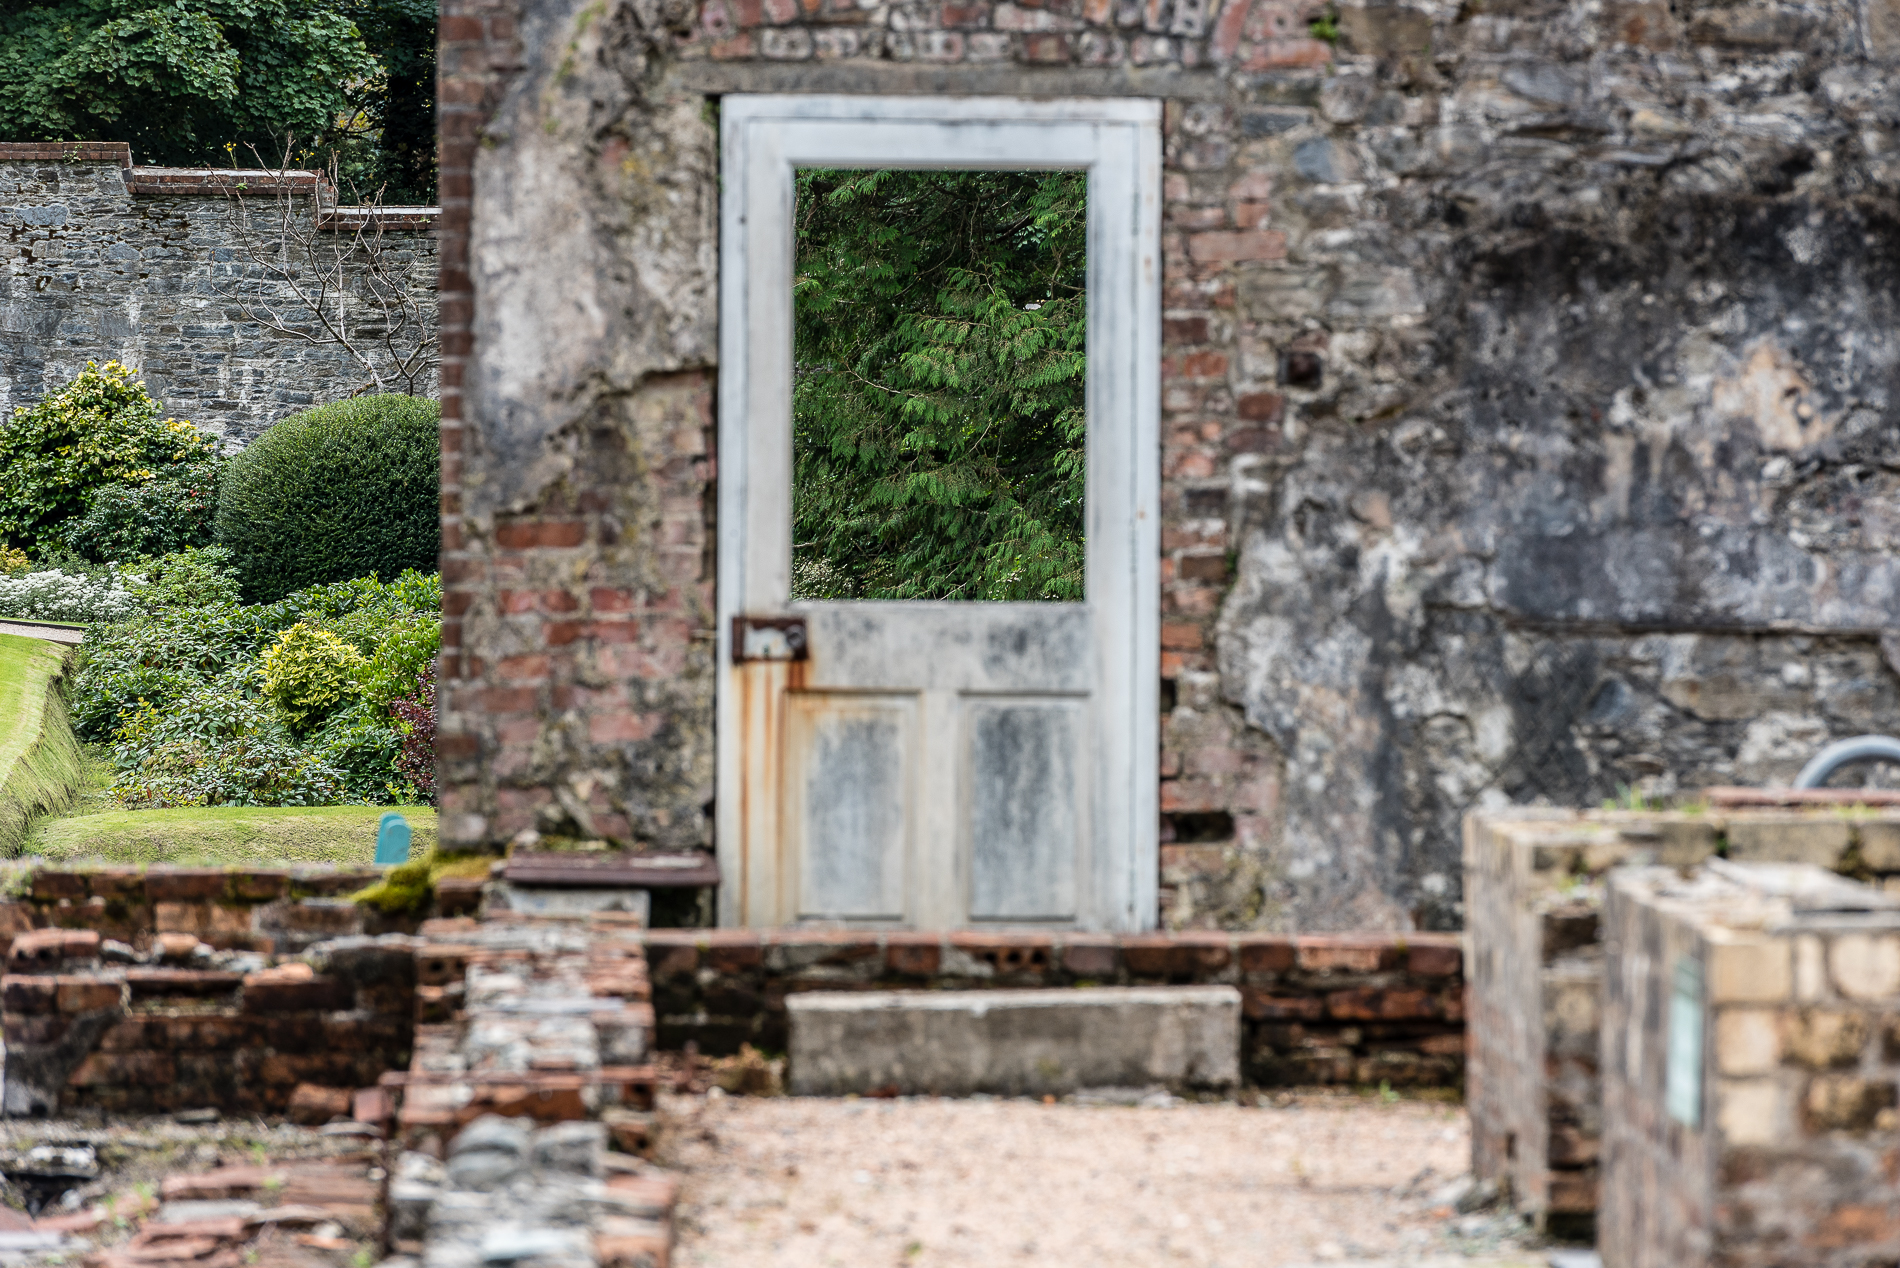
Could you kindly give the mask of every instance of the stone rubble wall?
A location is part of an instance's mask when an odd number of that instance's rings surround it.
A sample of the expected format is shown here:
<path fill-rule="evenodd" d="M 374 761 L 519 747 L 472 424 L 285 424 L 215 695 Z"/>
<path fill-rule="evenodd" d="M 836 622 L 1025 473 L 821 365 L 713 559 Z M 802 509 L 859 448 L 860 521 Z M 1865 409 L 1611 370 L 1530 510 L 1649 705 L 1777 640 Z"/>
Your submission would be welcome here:
<path fill-rule="evenodd" d="M 1476 803 L 1595 804 L 1617 793 L 1784 781 L 1829 738 L 1892 729 L 1900 711 L 1897 386 L 1899 382 L 1900 9 L 1891 1 L 1666 6 L 1641 0 L 1319 5 L 1282 0 L 661 0 L 447 0 L 441 24 L 445 655 L 441 680 L 445 842 L 492 845 L 548 821 L 674 850 L 711 842 L 718 96 L 733 92 L 1129 95 L 1164 99 L 1162 922 L 1171 927 L 1277 930 L 1456 928 L 1463 922 L 1459 818 Z"/>
<path fill-rule="evenodd" d="M 244 318 L 238 301 L 270 307 L 289 325 L 315 329 L 311 315 L 292 301 L 288 286 L 247 258 L 241 220 L 223 181 L 196 170 L 135 167 L 124 143 L 0 143 L 0 421 L 61 387 L 90 362 L 118 360 L 139 370 L 164 408 L 239 448 L 285 415 L 352 394 L 362 377 L 343 349 L 276 333 Z M 394 207 L 381 217 L 381 233 L 392 258 L 414 262 L 424 309 L 434 321 L 434 209 Z M 262 171 L 241 174 L 258 229 L 248 236 L 266 250 L 278 182 Z M 299 216 L 315 217 L 328 188 L 313 171 L 287 173 Z M 434 394 L 433 367 L 417 392 Z"/>
<path fill-rule="evenodd" d="M 1809 868 L 1753 865 L 1711 866 L 1692 876 L 1676 868 L 1625 869 L 1611 876 L 1603 912 L 1608 961 L 1603 1013 L 1604 1187 L 1600 1248 L 1606 1268 L 1757 1268 L 1798 1263 L 1807 1268 L 1857 1268 L 1900 1258 L 1900 1192 L 1893 1175 L 1900 1139 L 1900 902 Z M 1677 1015 L 1674 976 L 1681 961 L 1699 966 L 1701 987 L 1694 1005 L 1701 1043 L 1695 1122 L 1671 1114 L 1666 1090 Z M 1824 899 L 1816 887 L 1822 877 L 1834 887 Z"/>
<path fill-rule="evenodd" d="M 1599 1055 L 1604 1036 L 1618 1034 L 1603 1021 L 1606 943 L 1601 921 L 1608 880 L 1620 866 L 1691 867 L 1717 855 L 1733 861 L 1798 863 L 1827 868 L 1900 890 L 1900 803 L 1880 807 L 1828 805 L 1778 808 L 1725 806 L 1719 801 L 1704 812 L 1577 812 L 1523 810 L 1475 813 L 1466 820 L 1466 873 L 1470 1048 L 1467 1091 L 1475 1176 L 1496 1181 L 1538 1226 L 1562 1235 L 1587 1237 L 1597 1218 L 1602 1167 L 1604 1094 Z"/>
<path fill-rule="evenodd" d="M 651 930 L 642 935 L 651 967 L 660 1048 L 678 1050 L 691 1043 L 704 1055 L 729 1055 L 748 1043 L 772 1053 L 788 1050 L 787 996 L 805 991 L 894 990 L 1072 989 L 1112 985 L 1234 985 L 1242 994 L 1241 1076 L 1251 1086 L 1327 1085 L 1459 1088 L 1463 1080 L 1466 1041 L 1463 957 L 1456 937 L 1433 934 L 1287 937 L 1253 934 L 1102 935 L 701 930 Z"/>

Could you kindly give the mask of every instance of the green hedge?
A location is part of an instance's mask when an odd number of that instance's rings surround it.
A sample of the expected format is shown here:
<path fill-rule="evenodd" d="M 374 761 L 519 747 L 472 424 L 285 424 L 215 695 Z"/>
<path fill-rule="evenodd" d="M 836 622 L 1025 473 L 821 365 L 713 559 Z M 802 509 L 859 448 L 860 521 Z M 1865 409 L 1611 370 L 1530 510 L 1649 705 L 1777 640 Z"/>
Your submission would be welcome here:
<path fill-rule="evenodd" d="M 360 397 L 305 411 L 280 421 L 232 459 L 221 486 L 216 523 L 217 541 L 231 548 L 245 599 L 268 603 L 308 586 L 372 575 L 389 581 L 408 568 L 433 573 L 439 553 L 439 407 L 433 400 L 397 395 Z"/>

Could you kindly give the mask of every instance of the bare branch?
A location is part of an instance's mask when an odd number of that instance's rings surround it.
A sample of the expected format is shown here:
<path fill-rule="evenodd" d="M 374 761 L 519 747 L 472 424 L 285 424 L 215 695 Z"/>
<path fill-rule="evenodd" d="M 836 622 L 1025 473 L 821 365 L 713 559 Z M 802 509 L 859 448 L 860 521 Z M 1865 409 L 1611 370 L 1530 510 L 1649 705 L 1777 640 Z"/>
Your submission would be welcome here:
<path fill-rule="evenodd" d="M 429 310 L 432 295 L 415 254 L 387 241 L 382 188 L 366 199 L 351 185 L 355 204 L 346 211 L 335 203 L 342 175 L 333 155 L 328 172 L 300 188 L 294 177 L 295 138 L 286 137 L 281 161 L 273 166 L 252 146 L 250 152 L 272 196 L 268 205 L 251 196 L 247 181 L 233 172 L 218 183 L 233 205 L 240 259 L 239 276 L 212 280 L 213 290 L 260 330 L 310 345 L 339 347 L 357 366 L 362 377 L 350 395 L 399 389 L 411 394 L 423 383 L 435 361 L 437 342 Z M 301 196 L 310 198 L 308 213 L 298 204 Z M 285 316 L 285 308 L 297 310 L 300 320 Z"/>

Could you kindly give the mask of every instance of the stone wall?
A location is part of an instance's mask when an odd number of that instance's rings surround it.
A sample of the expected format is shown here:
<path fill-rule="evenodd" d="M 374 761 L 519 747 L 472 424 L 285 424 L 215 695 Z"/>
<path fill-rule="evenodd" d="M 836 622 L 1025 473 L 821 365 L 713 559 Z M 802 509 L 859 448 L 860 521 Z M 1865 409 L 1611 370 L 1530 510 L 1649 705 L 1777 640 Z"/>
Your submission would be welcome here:
<path fill-rule="evenodd" d="M 775 1053 L 788 1047 L 786 996 L 807 991 L 1074 988 L 1107 985 L 1233 985 L 1242 994 L 1241 1075 L 1253 1087 L 1332 1085 L 1457 1089 L 1462 1083 L 1465 1060 L 1465 991 L 1458 940 L 1441 934 L 1301 937 L 1203 932 L 1162 935 L 859 933 L 807 931 L 653 930 L 643 935 L 652 976 L 660 1048 L 681 1049 L 691 1042 L 702 1054 L 732 1054 L 745 1042 Z"/>
<path fill-rule="evenodd" d="M 1789 1264 L 1833 1268 L 1894 1262 L 1900 1254 L 1900 1192 L 1894 1184 L 1894 1159 L 1900 1156 L 1900 900 L 1806 866 L 1711 864 L 1692 875 L 1675 868 L 1623 869 L 1611 877 L 1604 913 L 1608 954 L 1604 1014 L 1604 1194 L 1601 1248 L 1605 1268 L 1760 1268 Z"/>
<path fill-rule="evenodd" d="M 1826 804 L 1825 796 L 1791 794 L 1786 807 L 1740 806 L 1735 791 L 1692 813 L 1511 811 L 1472 814 L 1465 823 L 1471 1037 L 1466 1098 L 1472 1121 L 1473 1174 L 1496 1183 L 1536 1225 L 1559 1235 L 1588 1237 L 1598 1214 L 1602 1163 L 1604 1095 L 1599 1053 L 1606 1038 L 1622 1033 L 1603 1022 L 1606 946 L 1601 914 L 1612 870 L 1624 866 L 1692 867 L 1717 856 L 1736 861 L 1795 863 L 1832 869 L 1900 890 L 1900 796 L 1879 807 Z"/>
<path fill-rule="evenodd" d="M 226 173 L 135 167 L 124 143 L 34 144 L 0 142 L 0 420 L 62 386 L 90 361 L 119 360 L 138 369 L 167 410 L 240 447 L 289 412 L 353 394 L 366 379 L 343 348 L 273 331 L 241 312 L 240 302 L 266 307 L 286 324 L 316 333 L 318 324 L 307 307 L 293 301 L 290 285 L 248 257 L 247 242 L 268 255 L 278 186 L 288 185 L 298 220 L 317 225 L 317 201 L 335 202 L 316 172 L 293 172 L 282 182 L 263 172 Z M 425 313 L 433 321 L 434 209 L 390 208 L 379 220 L 389 257 L 413 268 L 412 285 Z M 254 216 L 249 229 L 229 193 L 241 181 Z M 327 244 L 349 243 L 354 223 L 346 217 L 324 238 Z M 414 386 L 419 395 L 434 393 L 434 366 Z"/>
<path fill-rule="evenodd" d="M 1893 3 L 1584 4 L 1581 0 L 1313 5 L 1282 0 L 810 0 L 446 1 L 442 25 L 445 480 L 444 840 L 488 844 L 551 821 L 668 849 L 710 842 L 717 97 L 741 91 L 1133 95 L 1165 99 L 1162 919 L 1176 927 L 1455 929 L 1463 919 L 1458 818 L 1474 803 L 1594 804 L 1626 785 L 1644 793 L 1786 779 L 1825 739 L 1893 727 L 1900 710 L 1896 293 L 1900 16 Z"/>

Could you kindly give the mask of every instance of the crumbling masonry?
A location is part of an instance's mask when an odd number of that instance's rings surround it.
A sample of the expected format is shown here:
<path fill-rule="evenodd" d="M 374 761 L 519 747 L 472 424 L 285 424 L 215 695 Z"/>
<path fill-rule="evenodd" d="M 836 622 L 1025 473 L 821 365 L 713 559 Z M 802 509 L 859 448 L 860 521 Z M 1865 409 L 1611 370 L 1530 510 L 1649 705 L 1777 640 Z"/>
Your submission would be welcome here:
<path fill-rule="evenodd" d="M 495 844 L 540 821 L 660 848 L 710 841 L 717 112 L 721 94 L 751 91 L 1140 96 L 1165 99 L 1163 921 L 1179 926 L 1446 929 L 1461 921 L 1457 818 L 1469 805 L 1536 799 L 1591 805 L 1625 785 L 1647 792 L 1784 779 L 1827 738 L 1889 727 L 1900 712 L 1900 426 L 1896 426 L 1900 8 L 1894 1 L 1316 4 L 1277 0 L 446 0 L 441 30 L 445 661 L 443 675 L 444 841 Z"/>

